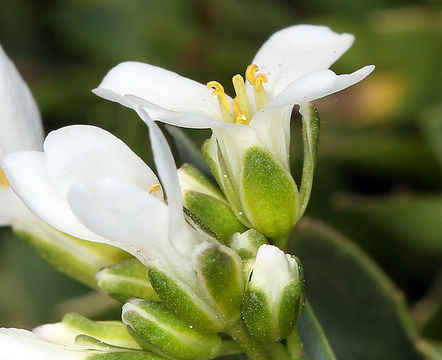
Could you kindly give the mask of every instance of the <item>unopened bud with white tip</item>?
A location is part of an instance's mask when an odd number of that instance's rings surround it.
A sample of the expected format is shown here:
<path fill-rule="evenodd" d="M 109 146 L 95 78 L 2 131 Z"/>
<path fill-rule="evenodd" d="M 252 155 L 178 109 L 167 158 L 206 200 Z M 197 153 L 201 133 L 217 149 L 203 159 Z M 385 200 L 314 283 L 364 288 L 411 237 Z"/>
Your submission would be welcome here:
<path fill-rule="evenodd" d="M 269 342 L 282 340 L 289 335 L 293 327 L 298 321 L 304 300 L 304 286 L 301 267 L 297 260 L 290 255 L 286 254 L 277 247 L 270 245 L 263 245 L 259 248 L 243 300 L 242 307 L 242 314 L 246 325 L 251 335 L 263 342 Z"/>

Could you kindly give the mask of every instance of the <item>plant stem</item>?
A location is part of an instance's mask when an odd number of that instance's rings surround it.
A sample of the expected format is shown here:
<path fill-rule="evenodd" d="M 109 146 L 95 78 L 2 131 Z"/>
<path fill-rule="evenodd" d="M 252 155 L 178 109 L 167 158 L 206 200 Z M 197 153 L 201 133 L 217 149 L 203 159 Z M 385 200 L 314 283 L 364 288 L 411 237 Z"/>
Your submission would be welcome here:
<path fill-rule="evenodd" d="M 271 358 L 268 354 L 264 346 L 250 335 L 242 320 L 238 320 L 227 332 L 232 338 L 242 349 L 246 353 L 250 360 L 270 360 Z"/>

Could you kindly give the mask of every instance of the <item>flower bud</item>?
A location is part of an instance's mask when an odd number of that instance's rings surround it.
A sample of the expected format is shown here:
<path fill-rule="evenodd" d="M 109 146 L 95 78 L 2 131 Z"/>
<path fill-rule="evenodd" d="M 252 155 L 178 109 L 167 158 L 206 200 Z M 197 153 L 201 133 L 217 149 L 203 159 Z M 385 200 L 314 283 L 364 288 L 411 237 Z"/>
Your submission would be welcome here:
<path fill-rule="evenodd" d="M 196 268 L 205 288 L 212 300 L 217 305 L 221 312 L 225 326 L 228 326 L 239 318 L 240 312 L 241 301 L 244 289 L 241 261 L 234 251 L 229 248 L 213 245 L 202 249 L 200 253 L 197 253 Z"/>
<path fill-rule="evenodd" d="M 17 229 L 15 231 L 22 241 L 28 245 L 53 267 L 67 275 L 91 287 L 97 288 L 95 274 L 102 268 L 119 262 L 130 257 L 130 255 L 116 247 L 105 244 L 91 242 L 79 239 L 57 230 L 53 228 L 36 218 L 37 224 L 25 230 Z"/>
<path fill-rule="evenodd" d="M 152 351 L 158 354 L 178 359 L 201 360 L 211 358 L 215 356 L 221 346 L 221 340 L 215 332 L 201 331 L 196 329 L 177 317 L 174 313 L 167 309 L 165 305 L 161 303 L 136 299 L 132 299 L 123 306 L 122 317 L 124 323 L 128 325 L 132 335 L 141 346 L 146 350 Z"/>
<path fill-rule="evenodd" d="M 297 220 L 299 207 L 298 190 L 288 168 L 283 161 L 257 144 L 251 144 L 240 149 L 236 152 L 232 151 L 218 151 L 218 146 L 226 148 L 231 145 L 232 140 L 227 137 L 220 137 L 220 130 L 217 130 L 217 140 L 213 137 L 204 144 L 202 151 L 211 170 L 227 198 L 230 205 L 238 218 L 245 226 L 255 229 L 276 243 L 285 243 Z M 222 144 L 220 139 L 226 139 Z"/>
<path fill-rule="evenodd" d="M 149 300 L 159 300 L 149 281 L 146 267 L 136 259 L 130 259 L 125 261 L 100 270 L 96 275 L 97 284 L 99 288 L 106 292 L 111 296 L 119 301 L 124 303 L 131 298 L 139 298 Z"/>
<path fill-rule="evenodd" d="M 241 260 L 234 250 L 215 242 L 206 242 L 197 246 L 193 251 L 191 262 L 193 267 L 194 285 L 190 288 L 180 280 L 179 276 L 171 276 L 165 271 L 153 266 L 149 267 L 148 272 L 150 281 L 155 291 L 168 308 L 195 328 L 218 332 L 224 329 L 237 320 L 240 314 L 240 308 L 244 287 Z"/>
<path fill-rule="evenodd" d="M 257 231 L 253 229 L 250 229 L 242 233 L 237 233 L 233 234 L 229 240 L 229 246 L 234 249 L 243 260 L 251 258 L 255 258 L 258 251 L 258 249 L 261 245 L 268 244 L 266 238 L 261 234 Z"/>
<path fill-rule="evenodd" d="M 251 335 L 263 342 L 271 342 L 281 340 L 288 336 L 298 320 L 301 312 L 304 300 L 304 288 L 302 270 L 295 258 L 283 252 L 275 246 L 267 245 L 262 245 L 259 249 L 249 282 L 247 285 L 242 305 L 242 314 L 246 325 Z"/>
<path fill-rule="evenodd" d="M 231 209 L 227 201 L 220 190 L 209 181 L 197 168 L 190 164 L 184 164 L 178 171 L 179 180 L 182 193 L 184 206 L 200 219 L 204 223 L 218 236 L 221 242 L 225 244 L 230 236 L 236 232 L 243 232 L 247 228 L 240 222 Z"/>
<path fill-rule="evenodd" d="M 128 333 L 126 325 L 119 321 L 92 321 L 81 315 L 76 313 L 71 313 L 65 315 L 60 323 L 48 324 L 42 325 L 32 330 L 35 334 L 50 342 L 62 345 L 73 345 L 77 336 L 83 334 L 94 338 L 114 346 L 136 349 L 140 349 L 139 346 Z"/>

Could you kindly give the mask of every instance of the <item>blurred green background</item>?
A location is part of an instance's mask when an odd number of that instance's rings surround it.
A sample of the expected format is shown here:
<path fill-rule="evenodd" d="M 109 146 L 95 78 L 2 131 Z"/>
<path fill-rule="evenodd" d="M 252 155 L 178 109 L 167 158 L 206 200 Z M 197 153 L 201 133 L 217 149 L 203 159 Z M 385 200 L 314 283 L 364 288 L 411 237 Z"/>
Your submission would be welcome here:
<path fill-rule="evenodd" d="M 40 107 L 46 131 L 70 124 L 94 124 L 109 130 L 127 142 L 138 154 L 151 163 L 145 126 L 130 110 L 96 97 L 90 92 L 113 65 L 126 60 L 143 61 L 167 68 L 204 83 L 211 80 L 218 80 L 231 90 L 230 81 L 234 74 L 243 72 L 262 43 L 274 32 L 286 26 L 299 23 L 325 24 L 338 31 L 356 34 L 356 43 L 332 68 L 338 73 L 348 73 L 368 64 L 376 64 L 376 71 L 360 84 L 317 102 L 322 121 L 318 166 L 311 202 L 305 215 L 324 221 L 350 238 L 367 252 L 405 293 L 414 321 L 425 337 L 442 341 L 442 10 L 438 0 L 367 0 L 363 1 L 333 0 L 290 1 L 286 0 L 76 0 L 67 1 L 45 0 L 2 0 L 0 11 L 0 42 L 29 84 Z M 0 325 L 31 328 L 41 323 L 58 321 L 63 312 L 76 310 L 95 317 L 112 310 L 112 303 L 99 295 L 90 295 L 87 289 L 53 270 L 16 239 L 8 229 L 0 229 Z M 293 139 L 292 168 L 298 180 L 302 164 L 299 117 L 295 113 L 293 119 Z M 198 144 L 211 133 L 207 131 L 187 132 Z"/>

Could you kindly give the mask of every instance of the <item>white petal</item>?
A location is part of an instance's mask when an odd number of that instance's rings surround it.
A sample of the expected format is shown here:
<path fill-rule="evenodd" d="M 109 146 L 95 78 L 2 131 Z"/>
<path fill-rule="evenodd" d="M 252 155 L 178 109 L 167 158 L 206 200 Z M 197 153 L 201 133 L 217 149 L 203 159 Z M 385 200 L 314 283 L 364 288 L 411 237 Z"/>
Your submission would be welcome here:
<path fill-rule="evenodd" d="M 193 235 L 189 231 L 189 227 L 184 218 L 183 211 L 183 205 L 181 191 L 175 162 L 173 156 L 166 139 L 160 129 L 144 110 L 139 107 L 135 110 L 149 127 L 149 134 L 155 163 L 158 173 L 167 195 L 169 216 L 169 239 L 175 248 L 183 254 L 189 254 L 195 245 L 196 240 Z"/>
<path fill-rule="evenodd" d="M 228 126 L 232 125 L 220 120 L 199 114 L 188 112 L 181 112 L 169 110 L 149 102 L 139 97 L 132 95 L 125 95 L 125 99 L 134 109 L 138 106 L 141 106 L 149 115 L 154 120 L 161 121 L 161 122 L 181 127 L 198 129 Z"/>
<path fill-rule="evenodd" d="M 272 35 L 263 45 L 256 55 L 252 63 L 258 65 L 259 72 L 267 75 L 268 81 L 264 86 L 272 97 L 280 93 L 289 83 L 302 76 L 314 71 L 328 68 L 350 48 L 354 40 L 354 36 L 350 34 L 337 34 L 327 27 L 323 26 L 307 25 L 295 25 L 279 31 Z"/>
<path fill-rule="evenodd" d="M 12 329 L 0 328 L 0 359 L 5 360 L 23 360 L 27 359 L 38 360 L 76 360 L 85 359 L 93 353 L 79 347 L 67 347 L 60 345 L 50 343 L 41 338 L 29 331 L 20 329 Z"/>
<path fill-rule="evenodd" d="M 68 194 L 68 201 L 73 211 L 80 221 L 92 231 L 108 239 L 108 243 L 118 247 L 132 254 L 146 264 L 147 258 L 158 254 L 158 249 L 167 248 L 168 234 L 168 208 L 162 201 L 133 185 L 111 178 L 104 178 L 92 183 L 73 185 Z"/>
<path fill-rule="evenodd" d="M 106 242 L 103 238 L 91 232 L 81 224 L 72 212 L 67 202 L 66 198 L 57 191 L 56 187 L 49 178 L 44 167 L 44 155 L 42 152 L 30 151 L 23 151 L 10 154 L 2 158 L 2 166 L 8 178 L 10 184 L 13 189 L 29 209 L 46 222 L 59 230 L 80 238 L 92 241 L 102 242 Z"/>
<path fill-rule="evenodd" d="M 262 142 L 262 143 L 266 145 L 268 151 L 281 161 L 281 164 L 285 166 L 288 171 L 290 167 L 289 162 L 290 132 L 290 123 L 292 110 L 292 106 L 284 106 L 286 107 L 272 108 L 267 107 L 255 114 L 250 123 L 250 126 L 254 128 Z"/>
<path fill-rule="evenodd" d="M 197 115 L 221 120 L 221 116 L 217 100 L 212 96 L 211 91 L 204 85 L 179 75 L 173 72 L 152 65 L 135 62 L 124 62 L 111 69 L 98 87 L 98 88 L 92 91 L 97 95 L 112 101 L 118 102 L 125 106 L 131 107 L 131 104 L 123 97 L 126 95 L 133 95 L 143 99 L 150 103 L 167 110 L 180 113 Z"/>
<path fill-rule="evenodd" d="M 20 220 L 24 218 L 29 211 L 18 197 L 13 191 L 10 187 L 6 187 L 0 186 L 0 226 L 3 226 L 17 224 Z"/>
<path fill-rule="evenodd" d="M 23 150 L 41 150 L 43 139 L 43 131 L 41 123 L 40 116 L 36 103 L 28 87 L 21 77 L 14 65 L 7 56 L 0 45 L 0 151 L 0 156 L 16 151 Z"/>
<path fill-rule="evenodd" d="M 271 108 L 304 103 L 318 99 L 342 90 L 362 80 L 374 70 L 374 65 L 369 65 L 350 74 L 336 75 L 332 70 L 320 70 L 304 76 L 299 79 L 294 81 L 267 105 L 268 108 Z"/>
<path fill-rule="evenodd" d="M 47 173 L 62 195 L 66 195 L 70 187 L 77 182 L 87 182 L 102 177 L 113 177 L 129 183 L 133 183 L 146 191 L 160 182 L 152 171 L 127 145 L 110 133 L 102 129 L 92 126 L 76 125 L 68 126 L 52 132 L 48 135 L 44 143 L 45 159 L 45 165 Z M 161 191 L 155 193 L 161 195 Z"/>

